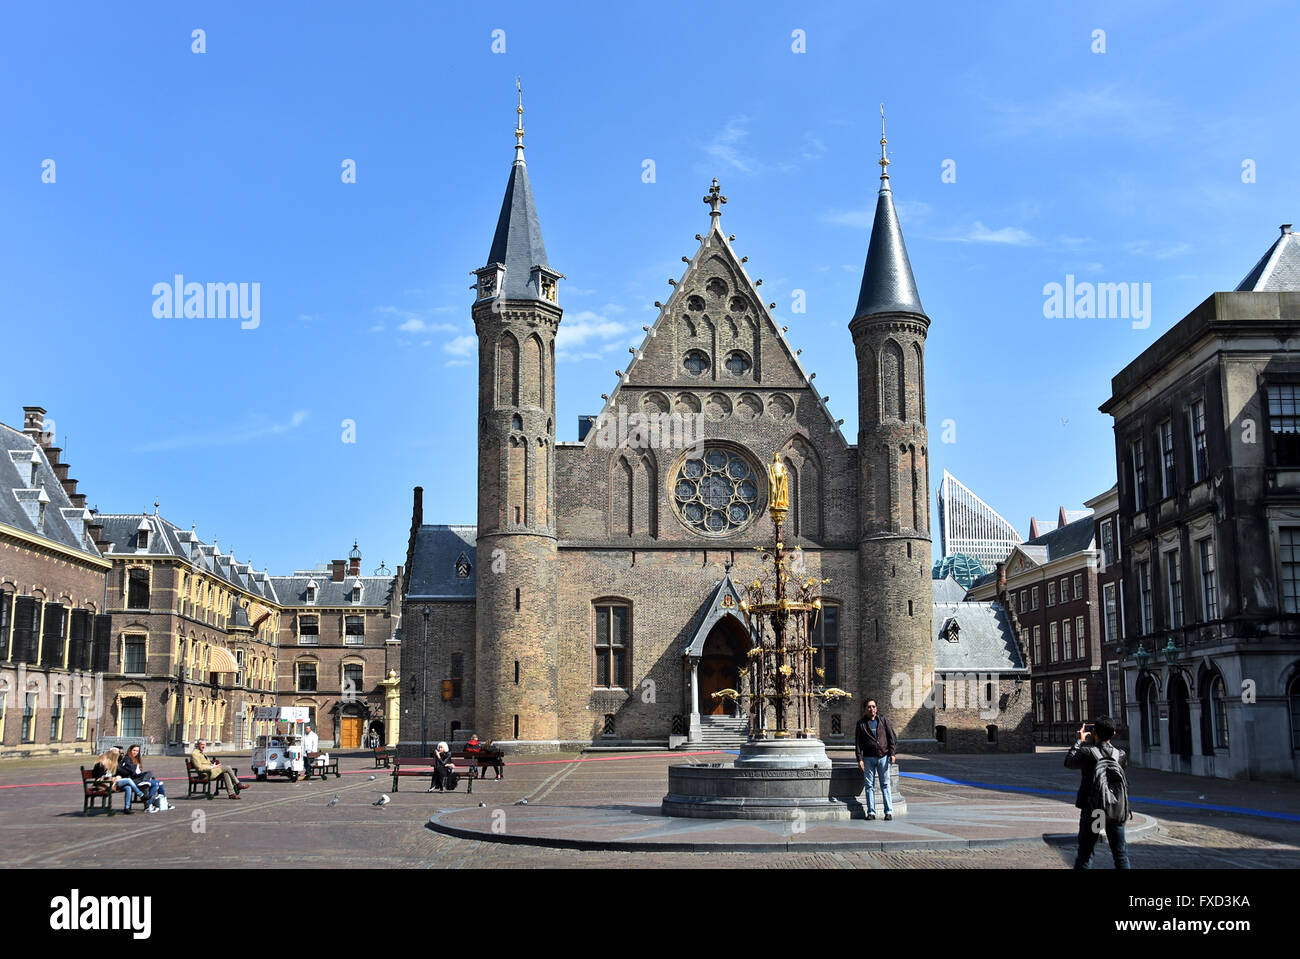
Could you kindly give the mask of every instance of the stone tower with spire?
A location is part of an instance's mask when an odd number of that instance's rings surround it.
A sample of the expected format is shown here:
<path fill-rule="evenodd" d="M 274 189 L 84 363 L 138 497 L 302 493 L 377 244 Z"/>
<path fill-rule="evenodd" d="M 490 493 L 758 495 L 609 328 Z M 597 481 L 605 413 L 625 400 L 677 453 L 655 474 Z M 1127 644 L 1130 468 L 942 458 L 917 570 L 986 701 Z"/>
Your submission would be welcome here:
<path fill-rule="evenodd" d="M 930 573 L 931 539 L 929 517 L 928 451 L 924 380 L 924 349 L 930 321 L 921 305 L 891 193 L 882 108 L 881 175 L 876 210 L 859 298 L 849 326 L 857 356 L 859 387 L 859 530 L 860 676 L 862 699 L 874 696 L 902 739 L 932 740 L 934 736 L 933 700 L 925 698 L 933 683 L 932 587 Z"/>
<path fill-rule="evenodd" d="M 557 548 L 555 514 L 555 337 L 562 314 L 558 301 L 558 281 L 564 277 L 549 266 L 524 158 L 523 106 L 520 92 L 514 159 L 486 266 L 474 270 L 476 298 L 472 310 L 479 345 L 478 512 L 476 591 L 475 729 L 483 739 L 546 742 L 557 739 Z"/>

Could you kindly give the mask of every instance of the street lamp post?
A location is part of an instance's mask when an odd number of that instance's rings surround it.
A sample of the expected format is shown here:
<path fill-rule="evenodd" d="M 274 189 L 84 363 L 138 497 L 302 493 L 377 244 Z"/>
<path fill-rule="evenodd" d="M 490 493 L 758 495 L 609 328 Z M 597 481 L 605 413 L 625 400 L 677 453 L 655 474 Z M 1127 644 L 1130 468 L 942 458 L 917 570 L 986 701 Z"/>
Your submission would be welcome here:
<path fill-rule="evenodd" d="M 422 650 L 422 684 L 421 689 L 422 711 L 421 728 L 422 756 L 427 755 L 427 692 L 428 670 L 428 632 L 429 618 L 433 609 L 428 605 L 424 605 L 421 610 L 424 624 L 424 640 Z"/>

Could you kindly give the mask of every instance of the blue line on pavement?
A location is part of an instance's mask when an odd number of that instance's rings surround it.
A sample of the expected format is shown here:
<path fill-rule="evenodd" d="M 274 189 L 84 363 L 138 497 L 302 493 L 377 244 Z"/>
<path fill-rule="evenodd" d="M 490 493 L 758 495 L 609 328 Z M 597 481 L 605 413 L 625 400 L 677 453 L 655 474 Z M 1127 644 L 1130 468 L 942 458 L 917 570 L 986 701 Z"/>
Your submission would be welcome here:
<path fill-rule="evenodd" d="M 1215 805 L 1137 796 L 1131 796 L 1131 800 L 1136 803 L 1145 803 L 1170 807 L 1222 812 L 1295 822 L 1300 822 L 1300 815 L 1243 807 Z M 935 783 L 1000 791 L 1049 795 L 1073 795 L 1072 791 L 990 784 L 970 781 L 963 781 L 928 774 L 905 772 L 900 772 L 900 777 L 912 778 Z"/>

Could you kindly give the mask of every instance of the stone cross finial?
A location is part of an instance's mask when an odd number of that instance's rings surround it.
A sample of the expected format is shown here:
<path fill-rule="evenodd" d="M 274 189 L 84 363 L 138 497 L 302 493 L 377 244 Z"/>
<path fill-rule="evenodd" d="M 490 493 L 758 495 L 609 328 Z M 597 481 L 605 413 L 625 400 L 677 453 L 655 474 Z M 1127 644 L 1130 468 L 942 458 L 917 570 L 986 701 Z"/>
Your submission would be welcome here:
<path fill-rule="evenodd" d="M 727 197 L 721 195 L 719 185 L 717 179 L 713 178 L 711 187 L 708 195 L 703 198 L 703 202 L 710 205 L 711 209 L 710 217 L 721 217 L 720 205 L 727 203 Z"/>

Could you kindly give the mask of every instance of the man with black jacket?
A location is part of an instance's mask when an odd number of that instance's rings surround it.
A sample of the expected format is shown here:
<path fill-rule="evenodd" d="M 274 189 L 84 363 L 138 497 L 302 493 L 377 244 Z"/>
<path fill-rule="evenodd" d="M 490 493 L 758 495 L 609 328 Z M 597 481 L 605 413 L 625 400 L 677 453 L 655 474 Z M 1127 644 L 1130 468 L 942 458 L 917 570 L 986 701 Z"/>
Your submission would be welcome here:
<path fill-rule="evenodd" d="M 1078 739 L 1068 752 L 1064 762 L 1066 768 L 1081 770 L 1081 781 L 1074 805 L 1080 809 L 1078 848 L 1074 869 L 1089 869 L 1098 838 L 1104 828 L 1116 869 L 1131 869 L 1124 826 L 1127 815 L 1127 784 L 1121 770 L 1127 765 L 1127 754 L 1110 743 L 1117 730 L 1111 717 L 1101 716 L 1090 724 L 1085 723 L 1078 731 Z M 1098 761 L 1104 759 L 1117 763 L 1121 771 L 1117 773 L 1117 781 L 1123 784 L 1122 802 L 1125 818 L 1113 819 L 1106 815 L 1105 810 L 1096 808 L 1092 792 Z"/>
<path fill-rule="evenodd" d="M 894 761 L 896 742 L 895 732 L 883 715 L 879 715 L 875 699 L 868 699 L 864 706 L 864 713 L 855 730 L 855 751 L 858 764 L 864 775 L 865 789 L 866 819 L 875 820 L 874 789 L 875 780 L 879 775 L 883 795 L 884 817 L 886 821 L 892 820 L 892 800 L 890 786 L 890 766 Z"/>

